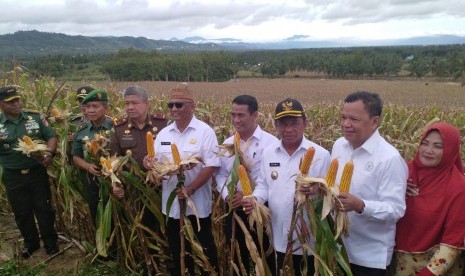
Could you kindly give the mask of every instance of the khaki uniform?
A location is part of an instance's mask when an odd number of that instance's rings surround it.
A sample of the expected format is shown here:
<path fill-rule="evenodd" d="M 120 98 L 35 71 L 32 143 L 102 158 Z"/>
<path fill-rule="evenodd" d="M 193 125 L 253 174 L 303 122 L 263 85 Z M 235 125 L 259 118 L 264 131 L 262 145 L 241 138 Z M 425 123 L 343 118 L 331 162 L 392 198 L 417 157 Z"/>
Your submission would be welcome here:
<path fill-rule="evenodd" d="M 110 146 L 112 155 L 122 156 L 126 155 L 127 150 L 131 151 L 133 157 L 142 169 L 145 170 L 143 166 L 143 159 L 147 154 L 146 135 L 149 130 L 155 138 L 159 131 L 167 125 L 167 120 L 165 115 L 154 114 L 147 118 L 145 126 L 140 130 L 137 125 L 127 118 L 120 119 L 115 122 L 115 131 L 110 137 Z"/>

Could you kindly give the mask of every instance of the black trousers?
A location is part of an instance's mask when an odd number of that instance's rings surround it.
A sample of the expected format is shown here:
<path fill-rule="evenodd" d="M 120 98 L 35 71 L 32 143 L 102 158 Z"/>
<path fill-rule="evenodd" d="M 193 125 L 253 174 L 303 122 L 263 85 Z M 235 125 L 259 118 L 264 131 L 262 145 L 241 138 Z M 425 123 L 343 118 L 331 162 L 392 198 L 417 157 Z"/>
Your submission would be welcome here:
<path fill-rule="evenodd" d="M 294 275 L 298 276 L 302 275 L 300 267 L 301 267 L 304 256 L 302 255 L 292 255 L 293 267 L 294 271 Z M 280 252 L 276 252 L 277 264 L 277 274 L 274 274 L 274 271 L 272 271 L 273 276 L 274 275 L 279 275 L 279 270 L 283 268 L 284 262 L 285 254 Z M 307 256 L 307 273 L 306 275 L 310 276 L 314 275 L 315 271 L 314 266 L 314 257 L 312 256 Z"/>
<path fill-rule="evenodd" d="M 34 218 L 37 218 L 41 237 L 45 247 L 55 247 L 57 242 L 57 234 L 54 227 L 55 217 L 55 211 L 51 204 L 51 194 L 48 176 L 46 170 L 43 166 L 39 165 L 27 170 L 10 169 L 4 168 L 3 173 L 2 180 L 6 188 L 7 197 L 14 214 L 16 223 L 24 239 L 24 247 L 40 247 L 40 242 L 39 235 Z"/>
<path fill-rule="evenodd" d="M 367 267 L 354 264 L 350 263 L 351 270 L 354 276 L 384 276 L 386 271 L 386 269 L 380 269 Z"/>
<path fill-rule="evenodd" d="M 205 218 L 200 218 L 199 221 L 201 229 L 200 232 L 197 232 L 198 227 L 197 226 L 196 218 L 193 214 L 187 217 L 191 223 L 197 238 L 203 248 L 204 252 L 212 266 L 218 271 L 218 267 L 217 252 L 211 228 L 211 220 L 210 216 Z M 169 218 L 167 225 L 167 233 L 169 245 L 169 250 L 173 258 L 174 264 L 174 268 L 170 268 L 171 275 L 182 275 L 180 269 L 180 228 L 179 224 L 180 220 L 178 219 Z M 185 262 L 186 267 L 189 271 L 188 275 L 195 275 L 195 264 L 193 259 L 186 253 Z M 185 244 L 186 252 L 191 252 L 191 248 L 190 243 L 186 240 Z M 202 271 L 202 275 L 210 275 L 203 271 Z"/>
<path fill-rule="evenodd" d="M 86 186 L 87 200 L 92 220 L 94 224 L 94 228 L 96 225 L 96 220 L 98 205 L 100 198 L 99 192 L 100 194 L 99 186 L 96 179 L 92 176 L 93 175 L 88 174 L 86 175 L 87 181 Z"/>

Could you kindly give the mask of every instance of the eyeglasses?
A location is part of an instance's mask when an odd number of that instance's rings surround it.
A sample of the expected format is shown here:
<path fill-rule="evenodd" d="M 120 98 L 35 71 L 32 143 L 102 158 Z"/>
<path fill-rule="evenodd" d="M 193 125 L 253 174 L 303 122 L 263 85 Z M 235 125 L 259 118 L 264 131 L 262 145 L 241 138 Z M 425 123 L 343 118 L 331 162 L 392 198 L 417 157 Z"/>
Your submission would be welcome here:
<path fill-rule="evenodd" d="M 173 107 L 177 107 L 175 108 L 180 109 L 185 105 L 183 104 L 190 103 L 192 102 L 180 102 L 172 103 L 174 102 L 169 102 L 167 105 L 169 109 L 173 109 Z"/>

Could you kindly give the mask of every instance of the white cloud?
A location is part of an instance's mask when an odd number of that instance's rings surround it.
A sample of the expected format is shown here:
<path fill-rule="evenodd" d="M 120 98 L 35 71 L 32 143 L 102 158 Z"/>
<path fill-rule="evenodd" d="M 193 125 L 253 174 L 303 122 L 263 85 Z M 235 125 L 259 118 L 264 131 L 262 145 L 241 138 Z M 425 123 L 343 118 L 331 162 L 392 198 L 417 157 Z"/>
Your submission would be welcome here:
<path fill-rule="evenodd" d="M 36 29 L 42 31 L 57 32 L 75 35 L 101 36 L 106 35 L 120 36 L 124 35 L 135 36 L 143 36 L 154 39 L 167 39 L 174 37 L 200 36 L 212 39 L 226 37 L 237 38 L 246 41 L 270 41 L 284 39 L 298 34 L 315 39 L 347 38 L 360 39 L 374 38 L 379 39 L 446 33 L 465 35 L 465 7 L 460 0 L 390 0 L 383 1 L 363 0 L 235 0 L 179 0 L 175 1 L 145 0 L 64 0 L 25 0 L 21 1 L 2 0 L 2 10 L 8 10 L 0 18 L 0 34 L 10 33 L 20 30 L 29 30 Z"/>

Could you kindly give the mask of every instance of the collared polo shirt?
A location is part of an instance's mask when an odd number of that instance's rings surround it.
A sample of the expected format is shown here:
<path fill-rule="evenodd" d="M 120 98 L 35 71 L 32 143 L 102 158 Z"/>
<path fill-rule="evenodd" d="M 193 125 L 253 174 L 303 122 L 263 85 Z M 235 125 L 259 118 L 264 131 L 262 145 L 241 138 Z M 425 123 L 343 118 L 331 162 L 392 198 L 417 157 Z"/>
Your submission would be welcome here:
<path fill-rule="evenodd" d="M 362 145 L 355 150 L 343 136 L 333 144 L 332 157 L 339 159 L 339 169 L 335 183 L 339 183 L 344 164 L 352 158 L 354 165 L 354 171 L 349 192 L 363 200 L 365 204 L 364 213 L 348 212 L 350 223 L 349 236 L 343 238 L 349 257 L 350 262 L 359 265 L 374 268 L 385 269 L 391 260 L 395 242 L 396 223 L 405 213 L 405 197 L 408 172 L 407 165 L 397 150 L 375 131 L 371 137 Z"/>
<path fill-rule="evenodd" d="M 250 138 L 246 141 L 241 139 L 240 144 L 244 159 L 250 171 L 250 176 L 255 184 L 259 175 L 260 166 L 264 148 L 279 141 L 276 137 L 265 131 L 263 131 L 258 125 Z M 216 176 L 217 190 L 222 194 L 222 198 L 225 199 L 228 195 L 227 185 L 231 180 L 230 174 L 234 161 L 234 156 L 229 157 L 225 156 L 220 158 L 220 167 L 217 172 Z M 234 135 L 225 140 L 223 144 L 234 144 Z M 243 191 L 239 180 L 237 187 L 238 191 Z"/>
<path fill-rule="evenodd" d="M 273 144 L 266 148 L 263 152 L 260 174 L 253 194 L 259 202 L 263 203 L 268 201 L 268 206 L 270 210 L 273 236 L 273 243 L 275 250 L 282 253 L 286 252 L 288 240 L 288 233 L 290 229 L 295 191 L 295 179 L 299 171 L 300 161 L 309 147 L 315 147 L 315 154 L 310 168 L 309 175 L 313 177 L 324 177 L 330 164 L 330 155 L 328 151 L 322 147 L 304 137 L 298 149 L 290 156 L 284 148 L 281 141 Z M 294 231 L 293 238 L 296 242 L 294 244 L 294 249 L 301 246 Z M 302 250 L 300 249 L 293 253 L 297 255 L 302 255 Z"/>
<path fill-rule="evenodd" d="M 158 160 L 166 159 L 173 163 L 171 151 L 171 144 L 174 143 L 178 148 L 182 160 L 195 156 L 201 156 L 205 164 L 198 164 L 193 169 L 185 171 L 185 186 L 188 187 L 198 174 L 204 167 L 219 167 L 219 159 L 214 152 L 218 150 L 218 142 L 215 134 L 212 128 L 205 123 L 199 120 L 194 116 L 185 130 L 181 133 L 178 129 L 175 122 L 162 129 L 157 136 L 155 142 L 155 153 Z M 210 178 L 206 183 L 196 190 L 194 194 L 189 197 L 194 202 L 197 213 L 201 219 L 209 216 L 211 212 L 212 200 L 212 182 Z M 176 187 L 178 180 L 177 176 L 173 175 L 162 182 L 162 212 L 166 215 L 167 211 L 166 206 L 169 196 Z M 175 199 L 171 207 L 169 217 L 179 219 L 180 215 L 179 201 Z M 194 214 L 188 205 L 186 211 L 186 215 L 190 215 Z"/>

